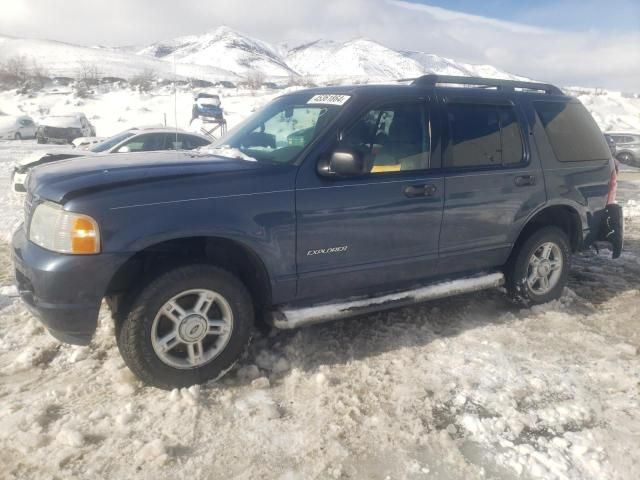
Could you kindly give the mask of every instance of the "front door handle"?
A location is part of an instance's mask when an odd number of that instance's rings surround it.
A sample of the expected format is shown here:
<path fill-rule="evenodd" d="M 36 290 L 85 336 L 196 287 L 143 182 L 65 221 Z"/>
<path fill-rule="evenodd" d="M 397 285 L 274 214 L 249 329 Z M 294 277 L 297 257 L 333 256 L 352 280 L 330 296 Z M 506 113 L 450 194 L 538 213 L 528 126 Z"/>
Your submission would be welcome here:
<path fill-rule="evenodd" d="M 404 195 L 409 198 L 421 197 L 426 195 L 425 186 L 426 185 L 412 185 L 405 187 L 403 190 Z"/>
<path fill-rule="evenodd" d="M 413 185 L 405 187 L 403 190 L 404 195 L 409 198 L 432 196 L 436 193 L 437 189 L 435 185 L 429 184 L 423 184 L 421 185 Z"/>
<path fill-rule="evenodd" d="M 515 177 L 514 182 L 516 186 L 528 186 L 535 185 L 536 181 L 536 177 L 533 175 L 522 175 L 524 176 L 519 176 Z"/>

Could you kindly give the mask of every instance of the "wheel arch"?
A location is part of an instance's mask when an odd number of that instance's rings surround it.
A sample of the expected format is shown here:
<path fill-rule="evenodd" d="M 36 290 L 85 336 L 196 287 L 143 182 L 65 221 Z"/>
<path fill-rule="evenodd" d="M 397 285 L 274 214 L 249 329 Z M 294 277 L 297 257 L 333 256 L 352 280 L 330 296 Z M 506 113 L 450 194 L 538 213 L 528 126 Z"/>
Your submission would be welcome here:
<path fill-rule="evenodd" d="M 159 275 L 179 266 L 202 263 L 215 265 L 233 273 L 244 283 L 251 295 L 257 312 L 271 304 L 271 283 L 268 271 L 262 260 L 254 250 L 239 241 L 217 236 L 190 236 L 159 241 L 149 245 L 133 254 L 119 267 L 107 286 L 105 297 L 116 319 L 127 312 L 130 305 L 147 283 Z"/>
<path fill-rule="evenodd" d="M 545 226 L 555 226 L 564 231 L 568 238 L 572 252 L 576 252 L 582 248 L 583 240 L 582 234 L 583 228 L 581 216 L 577 209 L 572 206 L 565 204 L 557 204 L 546 206 L 533 214 L 525 223 L 518 234 L 512 250 L 512 256 L 517 251 L 519 246 L 532 234 L 536 231 Z"/>

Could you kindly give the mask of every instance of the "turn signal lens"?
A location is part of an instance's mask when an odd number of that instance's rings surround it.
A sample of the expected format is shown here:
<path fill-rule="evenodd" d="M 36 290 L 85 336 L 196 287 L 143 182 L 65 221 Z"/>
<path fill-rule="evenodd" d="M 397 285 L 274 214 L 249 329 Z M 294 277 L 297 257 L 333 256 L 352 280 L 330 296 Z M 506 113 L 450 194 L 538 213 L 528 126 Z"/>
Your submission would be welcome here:
<path fill-rule="evenodd" d="M 74 219 L 71 235 L 71 247 L 72 253 L 79 254 L 93 254 L 99 252 L 97 226 L 93 221 L 86 217 L 82 217 Z"/>

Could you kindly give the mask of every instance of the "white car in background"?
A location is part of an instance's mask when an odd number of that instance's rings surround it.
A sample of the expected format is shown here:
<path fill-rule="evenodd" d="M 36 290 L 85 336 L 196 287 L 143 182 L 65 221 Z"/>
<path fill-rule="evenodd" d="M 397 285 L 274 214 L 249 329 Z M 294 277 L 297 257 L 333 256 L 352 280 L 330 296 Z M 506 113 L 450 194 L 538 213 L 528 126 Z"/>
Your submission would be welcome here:
<path fill-rule="evenodd" d="M 92 137 L 96 136 L 96 129 L 89 121 L 84 113 L 77 112 L 63 115 L 52 115 L 42 119 L 36 133 L 37 142 L 40 144 L 48 143 L 63 144 L 71 144 L 74 139 L 81 137 Z"/>
<path fill-rule="evenodd" d="M 106 140 L 106 137 L 78 137 L 71 142 L 74 148 L 81 149 L 88 149 L 93 146 Z"/>
<path fill-rule="evenodd" d="M 21 194 L 26 192 L 25 182 L 29 172 L 34 167 L 66 159 L 81 157 L 90 157 L 104 154 L 142 152 L 169 150 L 191 150 L 211 144 L 211 139 L 199 134 L 178 130 L 174 128 L 143 127 L 126 130 L 86 149 L 82 148 L 61 148 L 46 153 L 40 152 L 26 158 L 15 167 L 12 179 L 12 184 L 14 192 Z"/>
<path fill-rule="evenodd" d="M 35 138 L 37 129 L 37 126 L 31 117 L 27 115 L 14 116 L 8 115 L 0 116 L 0 139 L 7 140 L 18 140 L 30 138 Z"/>

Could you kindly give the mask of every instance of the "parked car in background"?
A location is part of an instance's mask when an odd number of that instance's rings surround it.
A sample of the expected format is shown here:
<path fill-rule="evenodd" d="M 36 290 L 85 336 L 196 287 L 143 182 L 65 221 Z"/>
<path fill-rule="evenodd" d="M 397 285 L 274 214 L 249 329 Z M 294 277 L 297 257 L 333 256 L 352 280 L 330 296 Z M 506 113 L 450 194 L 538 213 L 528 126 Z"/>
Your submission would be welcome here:
<path fill-rule="evenodd" d="M 96 130 L 83 113 L 71 113 L 73 114 L 51 116 L 47 117 L 41 121 L 36 134 L 37 142 L 41 144 L 47 143 L 66 144 L 71 144 L 74 139 L 81 137 L 92 137 L 96 136 Z"/>
<path fill-rule="evenodd" d="M 36 136 L 37 125 L 36 125 L 31 117 L 27 115 L 13 116 L 8 115 L 4 116 L 0 116 L 0 140 L 18 140 L 32 138 Z"/>
<path fill-rule="evenodd" d="M 102 142 L 107 139 L 104 137 L 78 137 L 71 142 L 74 148 L 81 149 L 88 149 L 94 145 Z"/>
<path fill-rule="evenodd" d="M 25 193 L 25 180 L 30 170 L 37 166 L 66 159 L 112 153 L 147 152 L 165 150 L 192 150 L 210 144 L 211 140 L 201 135 L 171 128 L 164 128 L 153 127 L 149 128 L 135 128 L 124 131 L 86 149 L 78 148 L 61 149 L 46 153 L 38 153 L 32 157 L 28 157 L 14 169 L 12 182 L 14 193 Z"/>
<path fill-rule="evenodd" d="M 608 132 L 607 134 L 612 138 L 616 145 L 616 152 L 615 156 L 621 163 L 640 168 L 640 133 L 634 133 Z"/>
<path fill-rule="evenodd" d="M 213 145 L 196 152 L 95 156 L 36 168 L 29 177 L 24 223 L 13 235 L 13 254 L 18 290 L 24 302 L 58 340 L 86 346 L 94 335 L 103 298 L 113 313 L 117 345 L 128 367 L 144 382 L 167 390 L 219 378 L 228 372 L 245 351 L 256 325 L 265 320 L 286 329 L 503 285 L 512 298 L 530 306 L 560 298 L 569 278 L 572 255 L 598 242 L 609 242 L 614 259 L 620 256 L 623 245 L 623 209 L 615 202 L 617 178 L 613 159 L 599 127 L 582 104 L 552 85 L 491 79 L 426 75 L 407 85 L 359 85 L 296 91 L 275 99 Z"/>
<path fill-rule="evenodd" d="M 604 136 L 606 140 L 612 155 L 615 158 L 617 150 L 616 145 L 616 143 L 612 136 L 608 134 L 604 134 Z"/>

